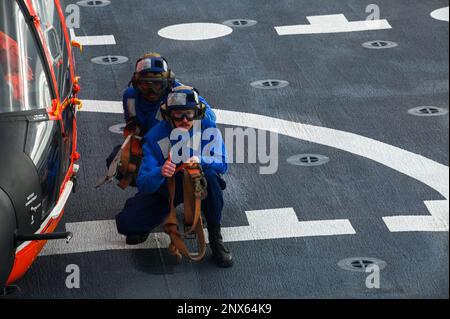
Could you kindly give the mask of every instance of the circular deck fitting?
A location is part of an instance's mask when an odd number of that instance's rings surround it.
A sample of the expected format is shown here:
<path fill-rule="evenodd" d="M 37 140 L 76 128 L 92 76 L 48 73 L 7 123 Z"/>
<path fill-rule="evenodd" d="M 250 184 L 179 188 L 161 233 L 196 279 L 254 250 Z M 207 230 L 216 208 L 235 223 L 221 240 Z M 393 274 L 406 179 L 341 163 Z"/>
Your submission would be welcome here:
<path fill-rule="evenodd" d="M 371 41 L 363 43 L 362 46 L 369 49 L 385 49 L 397 47 L 398 45 L 397 43 L 390 41 L 378 40 L 374 40 L 376 41 Z"/>
<path fill-rule="evenodd" d="M 357 272 L 365 272 L 367 268 L 373 265 L 377 265 L 378 266 L 380 270 L 385 268 L 387 264 L 386 262 L 379 259 L 368 257 L 350 257 L 352 258 L 347 258 L 342 260 L 338 262 L 338 266 L 343 269 L 345 270 Z"/>
<path fill-rule="evenodd" d="M 409 114 L 417 116 L 440 116 L 448 114 L 448 110 L 439 107 L 431 106 L 418 106 L 420 107 L 416 107 L 409 110 L 408 111 Z"/>
<path fill-rule="evenodd" d="M 127 125 L 124 123 L 120 123 L 122 124 L 117 124 L 110 127 L 109 130 L 109 131 L 113 133 L 122 135 L 125 127 Z"/>
<path fill-rule="evenodd" d="M 223 24 L 230 27 L 239 28 L 248 27 L 253 26 L 257 24 L 257 21 L 248 19 L 232 19 L 230 20 L 225 21 L 221 24 Z"/>
<path fill-rule="evenodd" d="M 84 7 L 103 7 L 111 4 L 111 1 L 105 0 L 85 0 L 77 2 L 77 5 Z"/>
<path fill-rule="evenodd" d="M 300 155 L 295 155 L 288 158 L 287 162 L 293 165 L 302 166 L 319 166 L 328 163 L 330 159 L 327 157 L 323 155 L 315 154 L 298 154 Z"/>
<path fill-rule="evenodd" d="M 128 60 L 128 58 L 123 56 L 115 56 L 107 55 L 109 56 L 104 56 L 96 57 L 91 59 L 91 62 L 98 64 L 105 65 L 114 65 L 126 63 Z"/>
<path fill-rule="evenodd" d="M 278 89 L 283 88 L 289 85 L 289 82 L 281 80 L 268 79 L 266 80 L 261 80 L 252 82 L 250 85 L 255 88 L 260 89 L 267 89 L 265 90 L 272 89 Z"/>

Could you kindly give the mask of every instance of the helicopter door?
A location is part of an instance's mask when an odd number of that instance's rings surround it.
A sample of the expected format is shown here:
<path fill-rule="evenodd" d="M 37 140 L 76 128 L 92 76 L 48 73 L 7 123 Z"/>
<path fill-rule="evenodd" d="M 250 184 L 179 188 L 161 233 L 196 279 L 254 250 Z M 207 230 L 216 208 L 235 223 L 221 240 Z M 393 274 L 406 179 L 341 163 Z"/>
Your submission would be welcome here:
<path fill-rule="evenodd" d="M 70 69 L 70 59 L 67 42 L 63 30 L 63 24 L 60 18 L 55 0 L 33 0 L 32 2 L 41 22 L 41 27 L 43 30 L 47 44 L 51 57 L 61 103 L 70 97 L 72 92 L 72 85 Z M 75 114 L 75 110 L 73 106 L 69 105 L 62 113 L 62 122 L 61 122 L 63 134 L 63 149 L 61 171 L 63 177 L 68 170 L 71 163 L 71 158 L 73 143 L 72 139 Z"/>
<path fill-rule="evenodd" d="M 7 193 L 12 198 L 16 212 L 18 231 L 23 234 L 32 234 L 39 228 L 41 223 L 54 205 L 58 197 L 61 179 L 62 137 L 60 121 L 48 120 L 47 108 L 51 107 L 55 94 L 53 88 L 48 80 L 47 61 L 41 51 L 34 33 L 34 26 L 26 16 L 16 1 L 0 1 L 0 51 L 1 77 L 5 80 L 6 88 L 0 97 L 0 147 L 7 149 L 21 150 L 18 154 L 27 155 L 31 161 L 21 161 L 32 165 L 27 170 L 15 171 L 14 163 L 2 168 L 8 172 L 14 172 L 15 177 L 7 178 Z M 25 174 L 28 181 L 19 187 L 10 181 L 17 179 L 25 180 Z M 5 153 L 3 157 L 7 158 L 13 151 Z M 7 176 L 4 170 L 1 174 Z"/>

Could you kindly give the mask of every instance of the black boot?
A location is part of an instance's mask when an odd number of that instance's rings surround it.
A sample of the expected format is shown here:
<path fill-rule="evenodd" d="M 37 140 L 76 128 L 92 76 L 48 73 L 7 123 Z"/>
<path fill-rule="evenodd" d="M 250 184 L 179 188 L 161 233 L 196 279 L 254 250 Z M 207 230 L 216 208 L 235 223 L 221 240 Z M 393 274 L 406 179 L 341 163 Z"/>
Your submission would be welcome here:
<path fill-rule="evenodd" d="M 218 266 L 224 268 L 233 266 L 233 259 L 232 255 L 229 250 L 224 247 L 221 232 L 220 224 L 208 224 L 209 241 L 211 250 L 212 250 L 214 260 Z"/>
<path fill-rule="evenodd" d="M 126 236 L 126 244 L 131 245 L 137 245 L 142 243 L 146 241 L 149 235 L 149 233 L 145 234 L 141 234 L 143 235 L 137 234 L 135 234 Z"/>

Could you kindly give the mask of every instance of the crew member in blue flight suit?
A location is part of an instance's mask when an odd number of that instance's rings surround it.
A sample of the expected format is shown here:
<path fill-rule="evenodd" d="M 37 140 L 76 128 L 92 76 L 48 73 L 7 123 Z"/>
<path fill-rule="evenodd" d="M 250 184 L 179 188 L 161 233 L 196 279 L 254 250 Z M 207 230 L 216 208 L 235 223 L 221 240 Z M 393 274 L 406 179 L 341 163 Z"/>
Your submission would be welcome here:
<path fill-rule="evenodd" d="M 168 93 L 175 87 L 183 85 L 175 80 L 175 74 L 169 69 L 167 61 L 159 53 L 148 53 L 138 59 L 135 66 L 135 71 L 130 82 L 130 86 L 125 91 L 123 95 L 123 108 L 126 125 L 124 132 L 125 137 L 132 134 L 143 136 L 154 126 L 163 119 L 160 112 L 160 106 L 162 101 L 166 98 Z M 200 101 L 206 105 L 205 116 L 213 122 L 216 122 L 216 117 L 210 106 L 203 97 L 199 96 Z M 106 161 L 108 168 L 122 145 L 117 145 Z"/>
<path fill-rule="evenodd" d="M 128 244 L 138 244 L 144 242 L 152 229 L 161 224 L 167 219 L 170 209 L 167 185 L 167 179 L 175 175 L 176 186 L 175 207 L 183 202 L 182 179 L 182 172 L 175 173 L 176 165 L 196 157 L 201 166 L 207 182 L 207 197 L 202 202 L 202 211 L 206 219 L 209 236 L 209 241 L 215 262 L 221 267 L 230 267 L 233 263 L 232 255 L 228 249 L 224 247 L 221 232 L 221 220 L 224 203 L 223 194 L 226 184 L 220 175 L 226 173 L 228 168 L 225 147 L 219 130 L 211 119 L 205 116 L 206 106 L 201 102 L 197 91 L 191 87 L 185 86 L 178 86 L 170 93 L 160 109 L 165 120 L 157 124 L 144 136 L 143 157 L 137 179 L 138 194 L 127 201 L 123 210 L 116 217 L 116 222 L 119 233 L 126 235 Z M 196 152 L 194 133 L 197 136 L 203 135 Z"/>

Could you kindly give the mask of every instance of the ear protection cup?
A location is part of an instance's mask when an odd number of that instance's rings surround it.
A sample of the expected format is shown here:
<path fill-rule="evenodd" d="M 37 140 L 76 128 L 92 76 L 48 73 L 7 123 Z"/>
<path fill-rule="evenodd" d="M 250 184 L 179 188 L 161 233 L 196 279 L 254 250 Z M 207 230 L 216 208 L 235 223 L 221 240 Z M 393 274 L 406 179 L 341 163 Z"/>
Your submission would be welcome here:
<path fill-rule="evenodd" d="M 199 119 L 203 119 L 205 117 L 206 109 L 206 105 L 204 103 L 200 102 L 197 110 Z M 200 95 L 199 91 L 195 88 L 192 89 L 197 93 L 198 96 L 200 96 Z"/>
<path fill-rule="evenodd" d="M 166 93 L 170 92 L 173 89 L 175 81 L 175 75 L 170 68 L 168 71 L 169 76 L 168 74 L 168 77 L 169 83 L 167 92 Z"/>
<path fill-rule="evenodd" d="M 140 74 L 138 72 L 134 72 L 132 77 L 130 81 L 131 86 L 135 89 L 138 90 L 138 83 L 140 78 Z"/>
<path fill-rule="evenodd" d="M 206 111 L 206 105 L 204 103 L 200 102 L 198 113 L 199 119 L 204 119 Z"/>
<path fill-rule="evenodd" d="M 169 121 L 170 119 L 167 109 L 167 104 L 163 102 L 162 104 L 161 102 L 160 108 L 161 116 L 162 116 L 164 120 Z"/>

